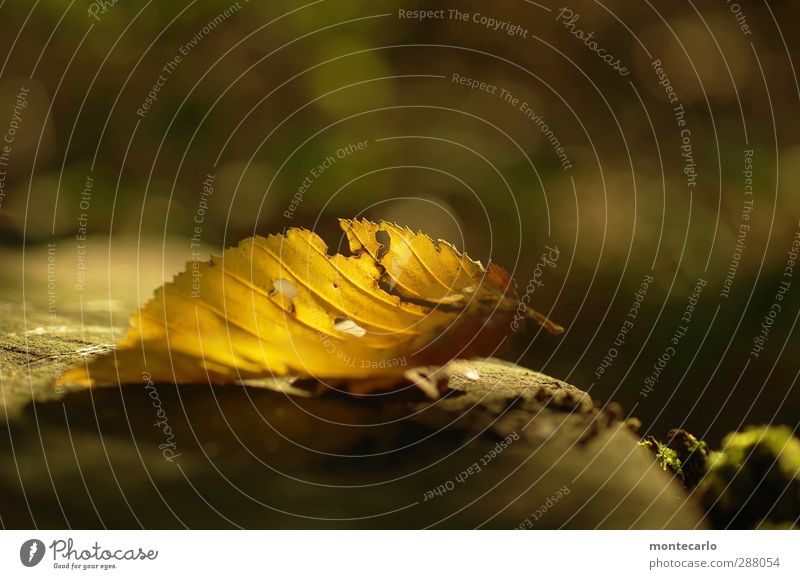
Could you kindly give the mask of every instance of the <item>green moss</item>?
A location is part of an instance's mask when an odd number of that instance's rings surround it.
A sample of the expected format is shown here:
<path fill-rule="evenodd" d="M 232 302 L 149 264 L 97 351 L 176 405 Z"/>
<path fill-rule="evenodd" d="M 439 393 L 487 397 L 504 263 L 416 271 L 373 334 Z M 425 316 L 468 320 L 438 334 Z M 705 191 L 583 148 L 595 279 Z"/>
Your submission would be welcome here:
<path fill-rule="evenodd" d="M 707 473 L 710 452 L 707 444 L 683 429 L 672 429 L 667 436 L 667 446 L 674 450 L 681 463 L 682 478 L 685 488 L 690 489 L 696 487 Z"/>
<path fill-rule="evenodd" d="M 644 439 L 639 444 L 649 449 L 654 453 L 658 462 L 664 470 L 670 470 L 676 475 L 687 489 L 694 488 L 706 474 L 708 466 L 709 450 L 707 444 L 684 430 L 680 429 L 674 429 L 668 432 L 666 444 L 651 436 Z"/>
<path fill-rule="evenodd" d="M 718 528 L 748 528 L 785 527 L 793 525 L 800 519 L 800 442 L 789 427 L 760 426 L 747 428 L 744 432 L 729 434 L 724 440 L 721 452 L 712 454 L 709 461 L 709 471 L 702 484 L 702 500 L 710 518 Z"/>
<path fill-rule="evenodd" d="M 663 470 L 669 470 L 676 475 L 682 478 L 681 461 L 676 451 L 670 448 L 653 437 L 649 436 L 641 441 L 639 444 L 648 449 L 655 454 L 656 459 Z"/>

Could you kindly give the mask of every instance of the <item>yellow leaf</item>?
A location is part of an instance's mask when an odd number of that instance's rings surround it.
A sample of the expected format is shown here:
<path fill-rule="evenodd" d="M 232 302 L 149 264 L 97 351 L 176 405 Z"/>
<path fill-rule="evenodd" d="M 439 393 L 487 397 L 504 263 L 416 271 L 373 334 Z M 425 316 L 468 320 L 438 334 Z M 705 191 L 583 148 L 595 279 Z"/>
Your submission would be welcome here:
<path fill-rule="evenodd" d="M 283 235 L 248 238 L 207 262 L 189 262 L 185 271 L 157 291 L 154 298 L 130 318 L 130 327 L 113 354 L 66 372 L 59 382 L 74 385 L 113 384 L 137 382 L 224 383 L 284 376 L 317 379 L 321 382 L 343 384 L 355 392 L 394 386 L 413 368 L 441 366 L 453 359 L 493 354 L 507 341 L 519 304 L 513 280 L 496 264 L 485 268 L 447 243 L 387 222 L 339 220 L 349 244 L 350 255 L 329 255 L 327 246 L 317 234 L 304 229 L 290 229 Z M 560 329 L 532 310 L 527 313 L 554 331 Z"/>

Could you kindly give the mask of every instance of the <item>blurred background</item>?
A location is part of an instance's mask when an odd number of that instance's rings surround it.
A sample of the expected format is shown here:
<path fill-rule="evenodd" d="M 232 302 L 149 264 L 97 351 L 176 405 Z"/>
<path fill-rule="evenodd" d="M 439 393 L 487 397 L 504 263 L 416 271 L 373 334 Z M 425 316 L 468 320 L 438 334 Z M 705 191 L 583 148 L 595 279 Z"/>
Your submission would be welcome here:
<path fill-rule="evenodd" d="M 161 260 L 140 260 L 142 295 L 173 275 L 198 250 L 204 258 L 254 233 L 266 234 L 297 226 L 315 229 L 335 248 L 342 242 L 336 218 L 361 216 L 395 221 L 455 243 L 476 259 L 493 260 L 513 273 L 522 293 L 532 287 L 535 306 L 568 329 L 557 338 L 529 325 L 504 357 L 578 385 L 600 401 L 615 400 L 643 422 L 642 435 L 682 426 L 713 443 L 745 423 L 785 423 L 796 428 L 800 406 L 797 325 L 800 279 L 791 256 L 800 221 L 798 108 L 800 91 L 792 60 L 798 55 L 793 26 L 800 14 L 797 2 L 729 3 L 575 2 L 569 5 L 513 0 L 496 2 L 334 1 L 73 2 L 5 0 L 0 21 L 0 132 L 5 135 L 0 163 L 0 244 L 43 257 L 25 261 L 26 280 L 46 279 L 48 243 L 58 257 L 59 285 L 79 292 L 85 276 L 105 284 L 109 262 L 132 258 L 130 247 L 160 247 Z M 554 247 L 559 259 L 541 265 Z"/>

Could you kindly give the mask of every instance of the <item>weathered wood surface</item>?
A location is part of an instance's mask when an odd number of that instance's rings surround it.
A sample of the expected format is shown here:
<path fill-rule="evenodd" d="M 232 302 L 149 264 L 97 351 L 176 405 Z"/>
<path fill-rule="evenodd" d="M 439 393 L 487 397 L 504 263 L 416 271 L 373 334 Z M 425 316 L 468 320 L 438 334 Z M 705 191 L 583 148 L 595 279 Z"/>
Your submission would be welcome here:
<path fill-rule="evenodd" d="M 56 320 L 48 317 L 46 249 L 26 253 L 24 306 L 20 254 L 2 253 L 4 276 L 0 298 L 0 420 L 5 422 L 0 440 L 0 522 L 3 527 L 290 528 L 417 528 L 421 527 L 494 528 L 689 528 L 703 524 L 698 509 L 675 481 L 660 469 L 613 412 L 599 411 L 584 392 L 553 378 L 495 360 L 476 362 L 479 380 L 455 376 L 445 397 L 433 402 L 412 391 L 359 399 L 337 393 L 307 399 L 253 387 L 161 384 L 148 388 L 146 383 L 68 393 L 55 391 L 51 384 L 56 373 L 91 352 L 107 350 L 113 340 L 112 326 L 125 327 L 129 313 L 160 279 L 137 279 L 135 248 L 127 255 L 94 259 L 96 263 L 112 263 L 110 290 L 108 270 L 94 272 L 85 291 L 77 293 L 59 278 Z M 154 257 L 141 261 L 161 270 L 161 247 Z M 165 272 L 180 268 L 173 260 L 164 265 Z"/>

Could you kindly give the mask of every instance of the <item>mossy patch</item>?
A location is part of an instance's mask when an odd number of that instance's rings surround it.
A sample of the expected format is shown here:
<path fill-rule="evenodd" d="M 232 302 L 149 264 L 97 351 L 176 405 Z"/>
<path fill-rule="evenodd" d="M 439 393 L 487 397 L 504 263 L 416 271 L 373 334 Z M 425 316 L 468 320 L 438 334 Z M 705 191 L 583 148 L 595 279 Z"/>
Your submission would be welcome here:
<path fill-rule="evenodd" d="M 800 518 L 800 442 L 789 427 L 758 426 L 749 427 L 743 432 L 729 434 L 724 440 L 721 452 L 713 454 L 709 463 L 709 471 L 701 486 L 703 504 L 714 525 L 720 528 L 788 528 L 795 525 Z"/>
<path fill-rule="evenodd" d="M 687 431 L 680 429 L 673 429 L 668 432 L 666 442 L 662 442 L 652 436 L 645 437 L 639 444 L 652 451 L 655 455 L 656 459 L 663 469 L 671 471 L 687 489 L 692 489 L 700 482 L 707 472 L 709 454 L 708 445 L 703 441 L 698 439 Z"/>

